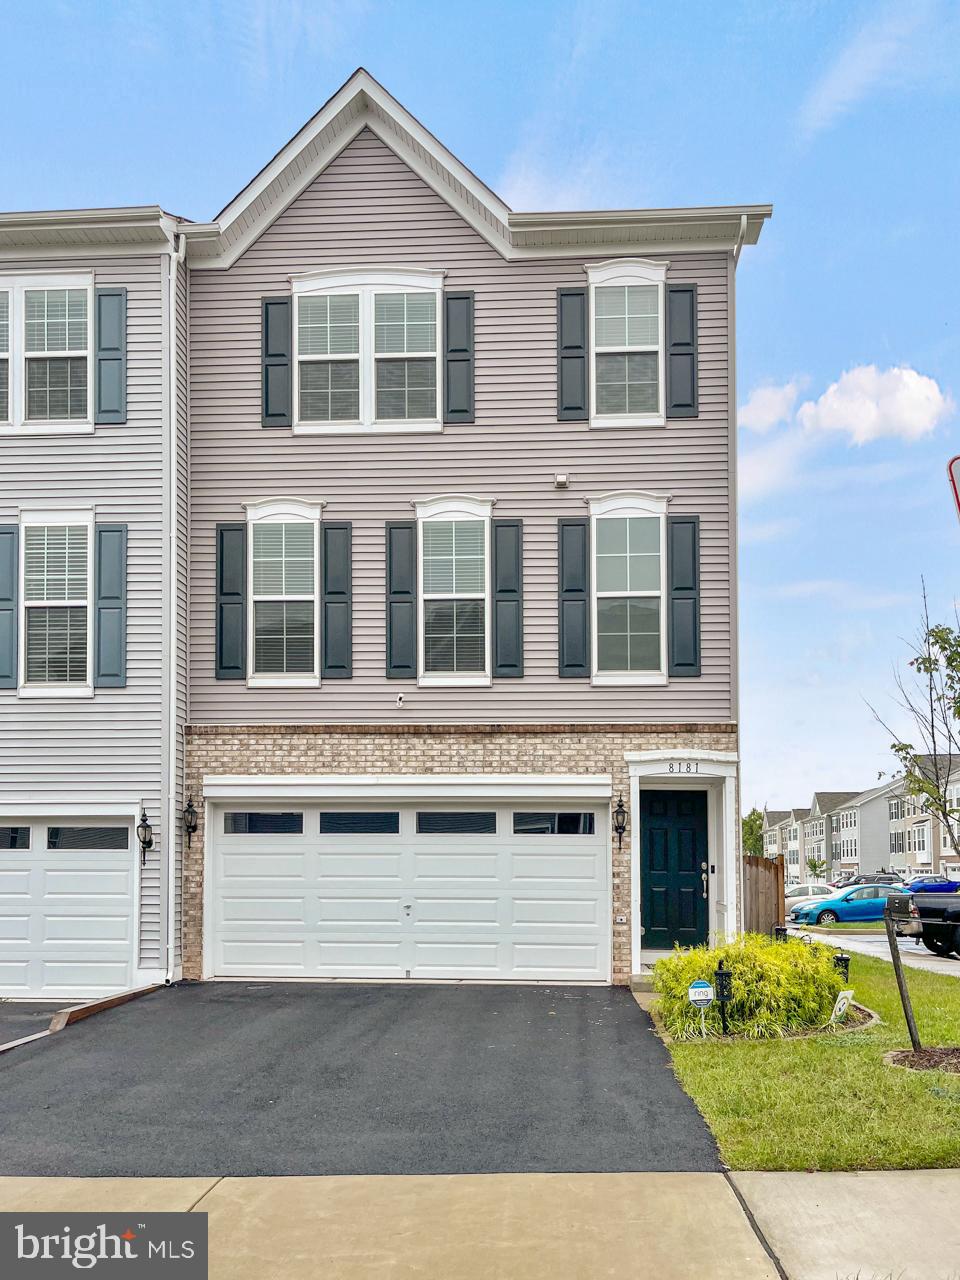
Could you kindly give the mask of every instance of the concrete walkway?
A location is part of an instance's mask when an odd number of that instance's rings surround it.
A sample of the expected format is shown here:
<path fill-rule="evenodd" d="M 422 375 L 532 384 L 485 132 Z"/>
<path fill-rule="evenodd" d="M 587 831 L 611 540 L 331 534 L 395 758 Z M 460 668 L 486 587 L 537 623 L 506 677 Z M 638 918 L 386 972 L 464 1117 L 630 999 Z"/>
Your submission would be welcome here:
<path fill-rule="evenodd" d="M 0 1178 L 0 1211 L 98 1210 L 119 1212 L 189 1210 L 208 1214 L 211 1280 L 410 1280 L 588 1280 L 648 1276 L 666 1280 L 775 1280 L 779 1277 L 724 1175 L 691 1173 L 645 1174 L 567 1174 L 147 1179 L 62 1179 Z"/>

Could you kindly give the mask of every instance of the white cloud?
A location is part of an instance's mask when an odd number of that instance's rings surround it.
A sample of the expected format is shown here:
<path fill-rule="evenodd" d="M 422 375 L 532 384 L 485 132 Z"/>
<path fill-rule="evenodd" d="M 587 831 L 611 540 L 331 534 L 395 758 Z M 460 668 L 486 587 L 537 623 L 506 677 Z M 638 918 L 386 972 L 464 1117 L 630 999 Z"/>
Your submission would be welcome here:
<path fill-rule="evenodd" d="M 797 530 L 799 526 L 799 520 L 794 517 L 787 518 L 745 522 L 741 526 L 739 536 L 740 545 L 751 545 L 764 544 L 781 540 Z"/>
<path fill-rule="evenodd" d="M 793 379 L 782 385 L 767 384 L 756 387 L 738 411 L 738 425 L 759 433 L 764 433 L 779 424 L 790 420 L 801 384 L 800 379 Z"/>
<path fill-rule="evenodd" d="M 801 136 L 808 140 L 828 127 L 875 91 L 900 86 L 917 76 L 923 61 L 916 46 L 924 36 L 938 25 L 932 22 L 936 5 L 915 0 L 912 4 L 891 6 L 882 14 L 872 16 L 836 55 L 808 92 L 800 108 L 799 121 Z"/>
<path fill-rule="evenodd" d="M 849 610 L 880 610 L 910 604 L 914 598 L 906 592 L 871 591 L 855 583 L 838 579 L 817 578 L 780 583 L 763 590 L 763 594 L 771 598 L 783 600 L 823 600 Z"/>
<path fill-rule="evenodd" d="M 803 403 L 797 411 L 797 419 L 806 432 L 833 431 L 846 433 L 854 443 L 862 444 L 885 437 L 914 441 L 930 434 L 953 410 L 953 403 L 933 379 L 907 367 L 896 367 L 881 371 L 873 364 L 848 370 L 817 399 Z"/>
<path fill-rule="evenodd" d="M 801 462 L 809 447 L 809 441 L 802 431 L 793 428 L 765 441 L 751 450 L 740 452 L 738 470 L 739 494 L 744 501 L 748 502 L 760 499 L 787 488 L 798 481 Z"/>

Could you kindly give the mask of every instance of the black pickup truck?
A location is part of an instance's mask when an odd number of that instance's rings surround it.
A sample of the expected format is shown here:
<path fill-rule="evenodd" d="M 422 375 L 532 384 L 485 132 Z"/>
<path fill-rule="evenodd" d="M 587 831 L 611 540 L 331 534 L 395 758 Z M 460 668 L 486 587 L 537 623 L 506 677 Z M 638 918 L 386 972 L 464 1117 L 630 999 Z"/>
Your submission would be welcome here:
<path fill-rule="evenodd" d="M 921 893 L 893 895 L 887 899 L 886 911 L 894 923 L 898 935 L 918 938 L 933 953 L 940 956 L 948 956 L 956 951 L 960 955 L 960 893 Z"/>

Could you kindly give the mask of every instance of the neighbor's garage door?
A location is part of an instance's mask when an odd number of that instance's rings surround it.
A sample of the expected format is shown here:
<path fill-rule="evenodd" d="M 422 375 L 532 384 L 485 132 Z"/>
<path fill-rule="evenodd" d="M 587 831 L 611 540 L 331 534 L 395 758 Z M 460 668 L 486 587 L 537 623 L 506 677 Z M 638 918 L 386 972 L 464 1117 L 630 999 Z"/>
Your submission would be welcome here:
<path fill-rule="evenodd" d="M 358 806 L 348 803 L 317 806 L 291 804 L 266 810 L 224 806 L 213 810 L 214 917 L 213 970 L 219 976 L 289 976 L 608 980 L 610 975 L 608 838 L 605 807 L 551 804 L 434 806 L 409 803 Z"/>
<path fill-rule="evenodd" d="M 123 990 L 131 985 L 134 933 L 134 861 L 130 823 L 31 819 L 0 824 L 0 996 L 86 998 Z"/>

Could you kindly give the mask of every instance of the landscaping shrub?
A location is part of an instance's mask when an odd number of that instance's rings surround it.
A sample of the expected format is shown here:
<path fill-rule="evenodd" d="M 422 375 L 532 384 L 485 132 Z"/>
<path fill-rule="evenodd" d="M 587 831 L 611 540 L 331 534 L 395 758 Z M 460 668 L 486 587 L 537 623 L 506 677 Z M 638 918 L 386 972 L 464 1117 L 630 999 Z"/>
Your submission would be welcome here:
<path fill-rule="evenodd" d="M 690 983 L 701 978 L 715 985 L 715 973 L 721 961 L 732 972 L 732 999 L 726 1004 L 729 1032 L 753 1038 L 774 1038 L 792 1032 L 815 1029 L 828 1023 L 837 996 L 843 985 L 841 976 L 832 963 L 833 949 L 820 943 L 805 943 L 794 938 L 780 943 L 760 934 L 745 934 L 732 943 L 711 947 L 704 945 L 687 950 L 678 950 L 656 962 L 653 973 L 654 988 L 660 997 L 658 1010 L 670 1035 L 680 1040 L 702 1036 L 700 1010 L 689 1002 L 687 992 Z M 715 1000 L 704 1015 L 708 1034 L 721 1034 L 720 1004 Z"/>

